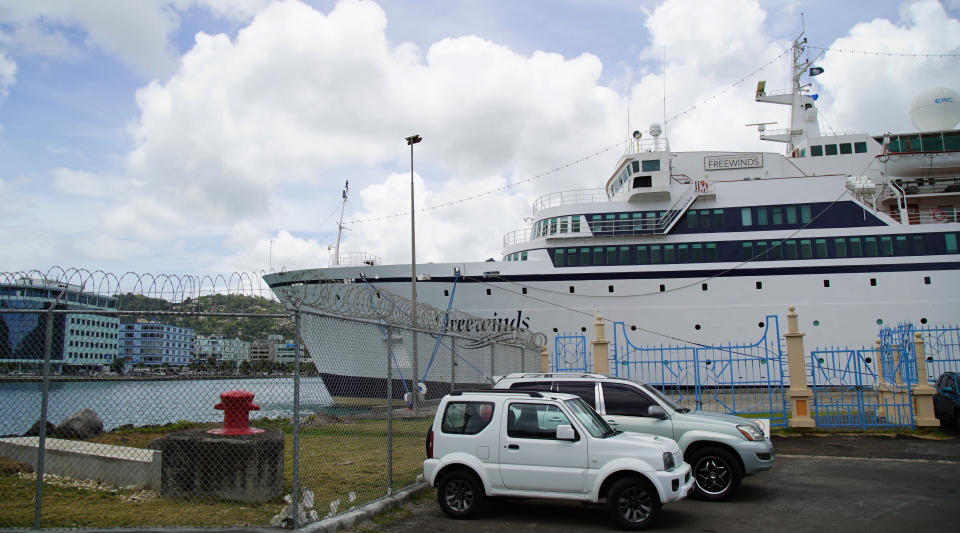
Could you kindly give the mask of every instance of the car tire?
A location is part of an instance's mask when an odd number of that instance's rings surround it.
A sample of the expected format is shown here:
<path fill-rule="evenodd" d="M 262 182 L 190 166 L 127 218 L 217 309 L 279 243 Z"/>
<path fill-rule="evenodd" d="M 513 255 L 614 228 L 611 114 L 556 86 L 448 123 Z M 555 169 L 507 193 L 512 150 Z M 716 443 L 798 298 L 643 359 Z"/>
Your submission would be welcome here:
<path fill-rule="evenodd" d="M 696 450 L 687 458 L 687 462 L 692 465 L 692 473 L 694 477 L 696 495 L 702 499 L 712 501 L 721 501 L 730 498 L 739 488 L 743 476 L 739 464 L 731 453 L 721 448 L 713 447 L 705 447 Z"/>
<path fill-rule="evenodd" d="M 651 525 L 658 515 L 661 507 L 659 495 L 650 483 L 644 479 L 630 476 L 619 480 L 609 490 L 606 503 L 609 518 L 623 529 L 634 530 L 645 529 Z"/>
<path fill-rule="evenodd" d="M 475 516 L 484 504 L 486 499 L 482 484 L 478 478 L 473 474 L 464 470 L 455 470 L 444 475 L 437 485 L 437 498 L 442 511 L 449 517 L 457 519 L 466 519 Z"/>

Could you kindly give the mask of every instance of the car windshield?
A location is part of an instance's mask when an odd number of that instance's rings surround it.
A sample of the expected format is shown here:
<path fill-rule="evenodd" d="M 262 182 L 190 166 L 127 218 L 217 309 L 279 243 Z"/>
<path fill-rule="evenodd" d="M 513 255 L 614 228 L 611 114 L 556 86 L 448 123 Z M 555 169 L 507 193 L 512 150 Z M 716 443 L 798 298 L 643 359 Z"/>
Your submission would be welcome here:
<path fill-rule="evenodd" d="M 603 437 L 615 434 L 616 432 L 596 411 L 580 398 L 573 398 L 564 402 L 574 415 L 584 426 L 593 437 Z"/>
<path fill-rule="evenodd" d="M 642 385 L 643 389 L 654 396 L 660 401 L 675 411 L 685 412 L 689 412 L 689 409 L 681 407 L 671 400 L 663 395 L 659 390 L 652 386 L 644 384 L 646 385 Z"/>

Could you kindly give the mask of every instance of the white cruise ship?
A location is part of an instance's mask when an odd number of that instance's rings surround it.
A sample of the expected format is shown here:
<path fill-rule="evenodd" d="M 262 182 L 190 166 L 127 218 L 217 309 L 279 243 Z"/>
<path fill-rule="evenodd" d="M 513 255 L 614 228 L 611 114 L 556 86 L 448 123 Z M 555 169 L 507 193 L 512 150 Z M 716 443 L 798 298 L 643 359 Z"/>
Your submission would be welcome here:
<path fill-rule="evenodd" d="M 815 99 L 806 89 L 812 65 L 805 57 L 805 39 L 794 41 L 792 89 L 768 92 L 763 81 L 757 85 L 756 102 L 785 105 L 790 114 L 788 130 L 770 131 L 759 125 L 761 139 L 779 143 L 775 152 L 702 151 L 674 152 L 655 124 L 646 137 L 637 132 L 602 188 L 557 192 L 535 201 L 530 226 L 504 235 L 500 261 L 417 264 L 417 299 L 441 309 L 451 306 L 475 316 L 545 334 L 552 353 L 555 335 L 585 332 L 589 340 L 595 315 L 625 324 L 632 344 L 722 344 L 759 338 L 767 315 L 778 315 L 783 324 L 789 306 L 797 306 L 807 347 L 872 345 L 880 324 L 915 323 L 955 323 L 960 321 L 960 133 L 950 116 L 960 104 L 950 89 L 919 96 L 916 134 L 821 134 Z M 264 278 L 283 303 L 290 305 L 291 291 L 309 292 L 329 283 L 361 283 L 409 297 L 411 266 L 365 263 L 270 274 Z M 322 374 L 346 367 L 324 360 L 323 334 L 307 332 L 305 340 Z M 471 321 L 450 321 L 450 329 L 463 331 Z"/>

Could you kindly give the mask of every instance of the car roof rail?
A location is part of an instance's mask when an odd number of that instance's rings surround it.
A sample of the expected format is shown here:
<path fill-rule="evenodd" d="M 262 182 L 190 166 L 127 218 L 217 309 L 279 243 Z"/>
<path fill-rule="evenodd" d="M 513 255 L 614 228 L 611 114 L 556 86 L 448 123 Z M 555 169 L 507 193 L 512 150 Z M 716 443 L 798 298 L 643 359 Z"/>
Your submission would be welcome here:
<path fill-rule="evenodd" d="M 478 390 L 463 390 L 453 391 L 449 393 L 452 396 L 458 396 L 464 393 L 482 393 L 505 394 L 525 394 L 535 398 L 541 398 L 544 396 L 538 391 L 519 390 L 511 389 L 482 389 Z"/>

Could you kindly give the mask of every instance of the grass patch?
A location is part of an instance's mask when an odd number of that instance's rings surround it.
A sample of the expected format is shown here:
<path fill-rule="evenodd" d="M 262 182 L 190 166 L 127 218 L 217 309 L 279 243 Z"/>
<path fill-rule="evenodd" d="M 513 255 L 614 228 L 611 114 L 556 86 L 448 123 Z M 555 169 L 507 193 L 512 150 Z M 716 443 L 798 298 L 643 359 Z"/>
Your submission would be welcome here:
<path fill-rule="evenodd" d="M 228 526 L 266 526 L 285 504 L 279 499 L 271 502 L 247 503 L 203 499 L 137 498 L 138 491 L 123 489 L 108 491 L 56 486 L 44 484 L 41 526 L 47 528 L 84 528 L 154 526 L 158 527 L 181 526 L 219 527 Z M 305 427 L 300 430 L 299 478 L 301 487 L 315 492 L 315 509 L 322 518 L 330 512 L 342 512 L 387 494 L 387 422 L 383 420 L 332 418 L 330 422 L 318 427 Z M 398 490 L 412 483 L 422 470 L 424 455 L 424 439 L 432 419 L 400 419 L 393 422 L 393 491 Z M 33 525 L 35 480 L 11 474 L 0 474 L 0 527 L 28 528 Z M 181 422 L 160 426 L 118 428 L 88 441 L 140 448 L 170 432 L 220 426 L 215 424 Z M 293 452 L 292 427 L 287 420 L 258 419 L 253 423 L 258 427 L 277 427 L 284 432 L 284 495 L 292 492 Z"/>

